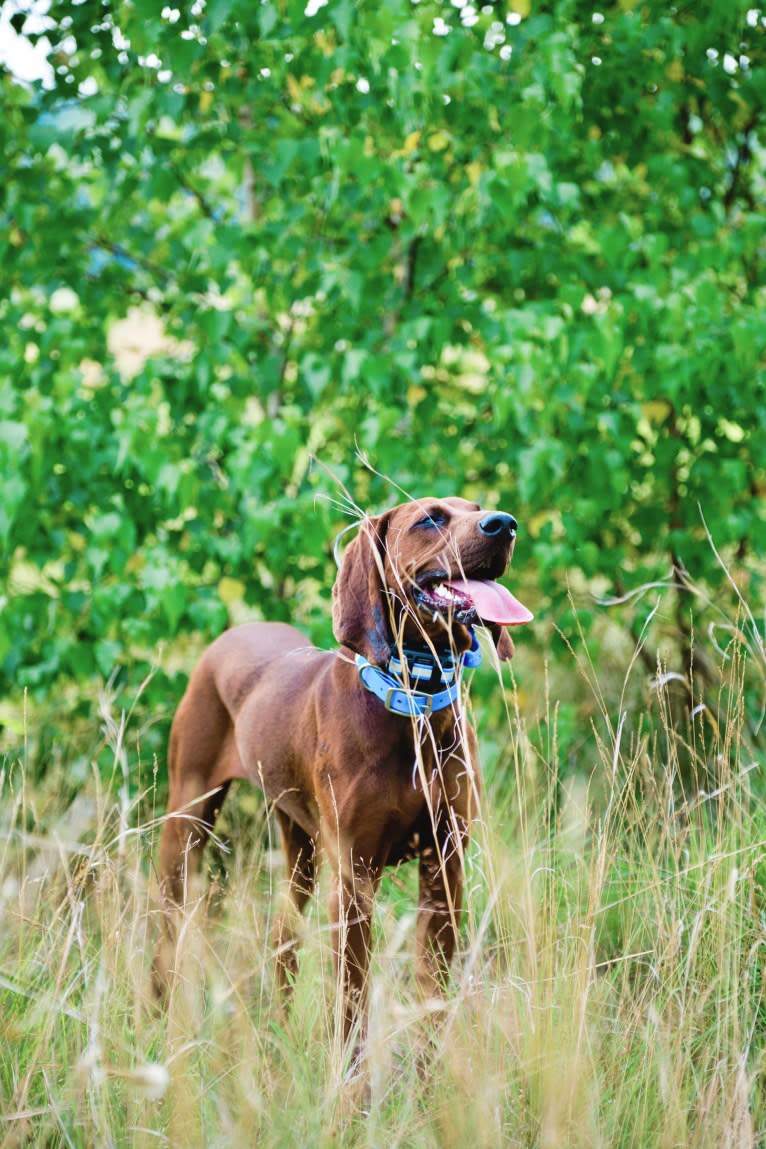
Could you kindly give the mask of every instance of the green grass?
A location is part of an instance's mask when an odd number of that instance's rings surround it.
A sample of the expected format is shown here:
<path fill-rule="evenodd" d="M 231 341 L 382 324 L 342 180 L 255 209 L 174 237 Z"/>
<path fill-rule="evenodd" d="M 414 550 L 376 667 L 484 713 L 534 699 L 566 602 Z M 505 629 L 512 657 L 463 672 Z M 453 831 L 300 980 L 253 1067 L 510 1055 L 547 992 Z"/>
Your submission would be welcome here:
<path fill-rule="evenodd" d="M 334 1037 L 332 965 L 323 902 L 327 881 L 307 914 L 302 965 L 289 1015 L 277 999 L 269 937 L 284 877 L 259 797 L 242 787 L 228 809 L 222 832 L 233 848 L 187 914 L 180 979 L 166 1012 L 157 1012 L 150 990 L 151 954 L 158 927 L 153 865 L 161 806 L 150 768 L 145 793 L 129 801 L 126 782 L 140 773 L 120 722 L 103 713 L 116 764 L 110 784 L 93 777 L 68 813 L 62 807 L 63 778 L 52 776 L 32 787 L 22 761 L 9 763 L 2 777 L 0 859 L 0 1146 L 10 1146 L 400 1147 L 406 1149 L 745 1147 L 765 1144 L 766 1105 L 759 1079 L 764 1070 L 766 920 L 762 899 L 766 828 L 735 690 L 726 687 L 714 722 L 692 745 L 670 726 L 610 716 L 598 702 L 591 734 L 579 741 L 577 771 L 561 764 L 555 704 L 548 702 L 543 736 L 530 737 L 512 706 L 503 730 L 494 733 L 483 812 L 467 861 L 467 908 L 462 948 L 448 997 L 441 1007 L 418 1004 L 412 985 L 415 885 L 412 866 L 387 877 L 376 907 L 376 945 L 370 984 L 371 1015 L 365 1072 L 354 1077 Z M 676 772 L 682 754 L 715 786 L 680 800 Z"/>

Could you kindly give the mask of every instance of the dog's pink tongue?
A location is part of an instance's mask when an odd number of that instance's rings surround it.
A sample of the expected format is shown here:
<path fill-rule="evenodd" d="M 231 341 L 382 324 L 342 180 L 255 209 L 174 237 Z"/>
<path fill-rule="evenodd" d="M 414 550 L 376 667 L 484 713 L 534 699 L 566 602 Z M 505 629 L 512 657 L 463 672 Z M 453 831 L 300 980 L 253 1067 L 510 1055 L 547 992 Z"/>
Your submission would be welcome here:
<path fill-rule="evenodd" d="M 534 615 L 502 585 L 490 580 L 466 579 L 450 580 L 449 586 L 455 590 L 467 595 L 472 599 L 478 615 L 482 620 L 494 622 L 503 626 L 515 626 L 530 622 Z"/>

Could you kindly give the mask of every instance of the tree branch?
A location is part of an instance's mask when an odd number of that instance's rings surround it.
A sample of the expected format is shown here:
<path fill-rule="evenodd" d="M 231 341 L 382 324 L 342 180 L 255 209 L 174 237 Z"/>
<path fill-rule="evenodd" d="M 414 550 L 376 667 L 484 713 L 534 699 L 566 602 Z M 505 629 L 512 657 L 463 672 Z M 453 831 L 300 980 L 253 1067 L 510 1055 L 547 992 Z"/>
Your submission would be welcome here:
<path fill-rule="evenodd" d="M 191 194 L 197 202 L 201 210 L 206 217 L 212 220 L 217 220 L 212 208 L 202 194 L 191 182 L 175 161 L 170 160 L 170 166 L 178 181 L 182 188 Z"/>

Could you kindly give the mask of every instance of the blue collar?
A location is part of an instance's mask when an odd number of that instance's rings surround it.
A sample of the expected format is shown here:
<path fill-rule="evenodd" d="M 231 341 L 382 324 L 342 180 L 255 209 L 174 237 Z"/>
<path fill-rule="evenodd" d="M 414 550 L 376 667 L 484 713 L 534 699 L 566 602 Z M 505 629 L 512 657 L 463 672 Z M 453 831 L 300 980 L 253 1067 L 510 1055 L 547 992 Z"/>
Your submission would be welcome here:
<path fill-rule="evenodd" d="M 411 717 L 426 716 L 450 706 L 459 696 L 463 668 L 479 666 L 481 659 L 481 653 L 475 634 L 471 628 L 472 647 L 459 657 L 448 651 L 435 656 L 429 648 L 416 649 L 405 648 L 391 656 L 386 671 L 374 665 L 361 655 L 356 655 L 356 666 L 363 686 L 382 701 L 386 709 L 394 713 Z M 423 691 L 414 690 L 406 685 L 402 674 L 404 661 L 407 667 L 406 682 L 426 682 L 431 686 L 444 685 L 446 689 Z"/>

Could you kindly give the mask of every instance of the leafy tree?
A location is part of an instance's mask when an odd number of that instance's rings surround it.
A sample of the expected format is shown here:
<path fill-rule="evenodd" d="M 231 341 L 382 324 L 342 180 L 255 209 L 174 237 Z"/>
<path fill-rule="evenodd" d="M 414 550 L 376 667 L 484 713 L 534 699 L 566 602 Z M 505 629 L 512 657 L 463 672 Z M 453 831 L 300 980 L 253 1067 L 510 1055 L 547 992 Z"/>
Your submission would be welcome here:
<path fill-rule="evenodd" d="M 334 503 L 341 482 L 365 509 L 393 498 L 387 475 L 407 493 L 473 492 L 511 508 L 523 522 L 536 599 L 566 628 L 567 581 L 577 572 L 608 596 L 662 580 L 677 590 L 676 634 L 690 660 L 687 585 L 701 581 L 718 593 L 726 578 L 710 547 L 706 527 L 754 602 L 763 558 L 765 464 L 763 218 L 766 13 L 747 4 L 674 7 L 653 2 L 462 4 L 209 0 L 178 9 L 145 2 L 70 5 L 54 0 L 49 12 L 55 85 L 29 89 L 3 74 L 0 306 L 5 336 L 0 351 L 0 560 L 7 585 L 0 622 L 0 660 L 7 684 L 45 691 L 56 680 L 111 674 L 117 665 L 153 660 L 156 646 L 183 631 L 219 630 L 239 600 L 271 617 L 295 617 L 329 640 L 324 595 L 331 579 L 329 539 L 344 517 Z M 136 315 L 161 321 L 162 339 L 130 370 L 114 356 L 114 323 Z M 626 617 L 638 635 L 642 603 Z M 357 448 L 376 471 L 359 466 Z"/>

